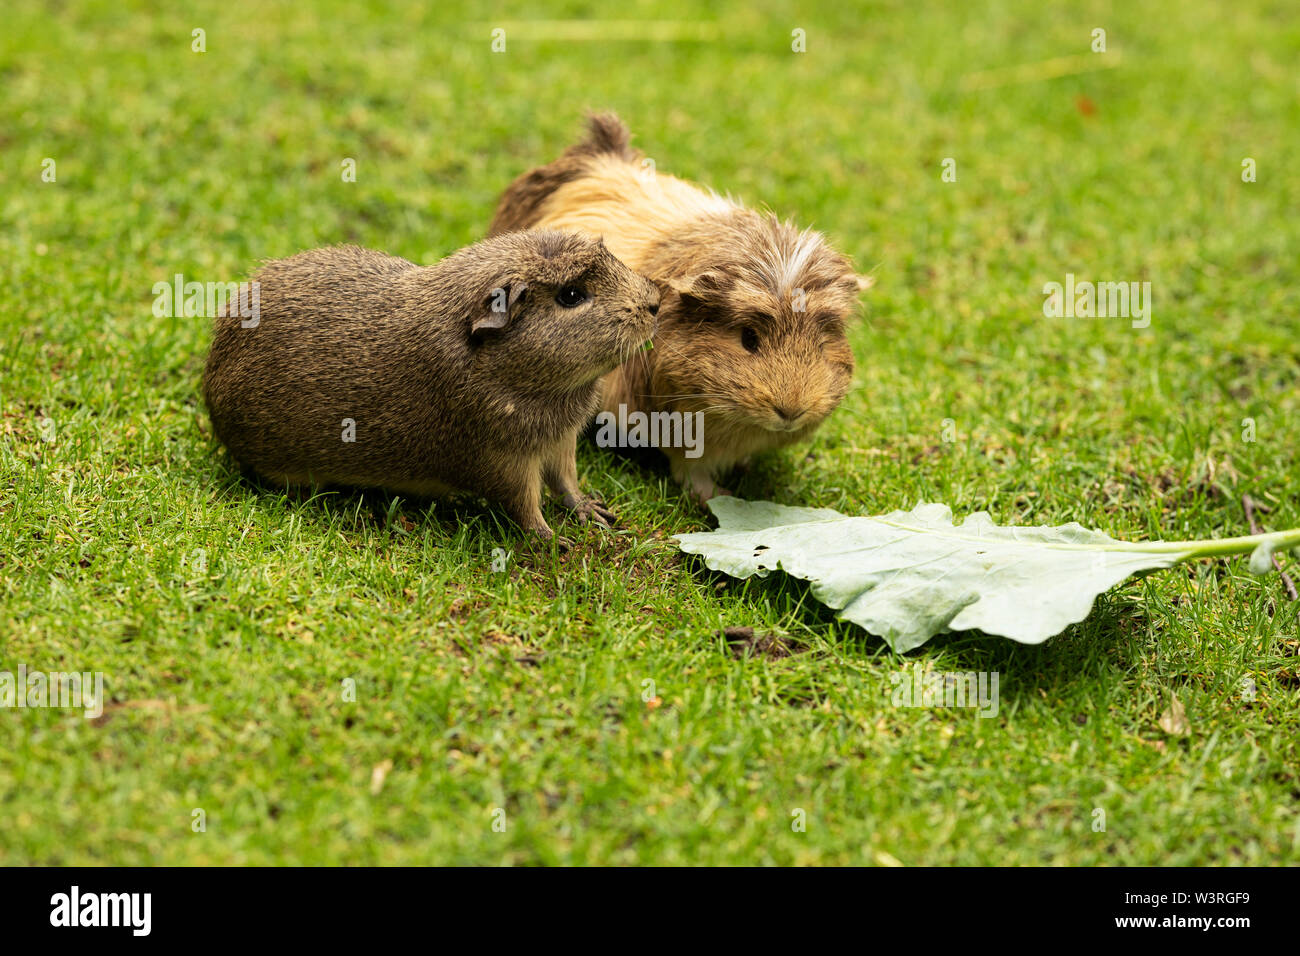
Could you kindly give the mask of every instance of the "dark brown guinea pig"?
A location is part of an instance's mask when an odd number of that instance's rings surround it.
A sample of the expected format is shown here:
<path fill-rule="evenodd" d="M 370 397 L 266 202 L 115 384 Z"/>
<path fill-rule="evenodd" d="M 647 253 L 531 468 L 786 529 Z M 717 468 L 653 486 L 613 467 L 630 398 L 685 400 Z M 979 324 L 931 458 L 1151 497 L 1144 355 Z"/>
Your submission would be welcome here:
<path fill-rule="evenodd" d="M 636 355 L 604 379 L 602 409 L 617 416 L 620 406 L 645 412 L 703 413 L 703 437 L 694 459 L 682 447 L 662 447 L 676 478 L 700 500 L 728 492 L 716 480 L 728 469 L 756 453 L 804 440 L 837 407 L 849 387 L 854 365 L 844 327 L 858 311 L 857 296 L 871 281 L 856 275 L 847 259 L 829 247 L 821 233 L 796 227 L 660 172 L 629 147 L 629 131 L 610 113 L 590 118 L 588 137 L 553 162 L 521 176 L 503 193 L 490 232 L 545 226 L 601 236 L 623 263 L 658 282 L 665 299 L 652 349 Z"/>
<path fill-rule="evenodd" d="M 474 244 L 429 267 L 354 246 L 322 248 L 268 263 L 255 278 L 259 314 L 254 322 L 233 314 L 218 319 L 204 377 L 204 393 L 216 434 L 242 466 L 273 483 L 376 487 L 423 497 L 470 491 L 501 505 L 520 526 L 549 538 L 553 535 L 539 510 L 543 482 L 581 519 L 607 524 L 615 516 L 579 489 L 574 455 L 576 436 L 598 407 L 600 379 L 652 336 L 659 297 L 654 284 L 630 271 L 598 241 L 570 232 L 519 232 Z"/>

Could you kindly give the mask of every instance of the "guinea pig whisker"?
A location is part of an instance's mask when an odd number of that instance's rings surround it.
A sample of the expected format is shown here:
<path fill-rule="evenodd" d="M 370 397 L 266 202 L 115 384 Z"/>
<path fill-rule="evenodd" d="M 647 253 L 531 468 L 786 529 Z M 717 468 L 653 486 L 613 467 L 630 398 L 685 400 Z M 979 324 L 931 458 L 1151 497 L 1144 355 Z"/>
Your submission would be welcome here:
<path fill-rule="evenodd" d="M 715 417 L 736 420 L 740 420 L 736 414 L 734 407 L 728 404 L 716 404 L 707 406 L 701 409 L 696 409 L 697 412 L 708 414 Z"/>
<path fill-rule="evenodd" d="M 724 393 L 710 392 L 699 392 L 697 393 L 656 393 L 648 397 L 661 400 L 682 400 L 687 399 L 710 400 L 720 400 L 730 397 Z"/>

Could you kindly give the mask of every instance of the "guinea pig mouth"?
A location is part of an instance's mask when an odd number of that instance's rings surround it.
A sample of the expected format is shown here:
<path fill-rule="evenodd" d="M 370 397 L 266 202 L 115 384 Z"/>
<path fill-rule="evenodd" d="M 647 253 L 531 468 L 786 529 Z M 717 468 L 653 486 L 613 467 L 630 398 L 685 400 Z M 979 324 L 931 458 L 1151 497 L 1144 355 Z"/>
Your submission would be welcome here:
<path fill-rule="evenodd" d="M 815 416 L 808 411 L 801 411 L 793 414 L 777 409 L 767 416 L 754 423 L 766 431 L 779 434 L 788 434 L 803 431 L 816 424 L 817 420 Z"/>
<path fill-rule="evenodd" d="M 642 353 L 653 349 L 653 328 L 636 330 L 622 337 L 622 357 L 620 362 L 633 358 Z"/>

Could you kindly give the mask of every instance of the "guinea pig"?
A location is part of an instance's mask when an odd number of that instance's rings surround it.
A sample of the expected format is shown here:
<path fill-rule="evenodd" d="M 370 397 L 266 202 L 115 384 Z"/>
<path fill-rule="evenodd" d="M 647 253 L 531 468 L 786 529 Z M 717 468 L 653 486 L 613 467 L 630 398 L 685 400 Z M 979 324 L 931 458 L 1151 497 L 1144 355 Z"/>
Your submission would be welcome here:
<path fill-rule="evenodd" d="M 674 475 L 699 501 L 728 492 L 716 482 L 727 470 L 758 453 L 806 439 L 844 398 L 855 366 L 844 329 L 857 310 L 857 295 L 872 282 L 855 274 L 848 259 L 831 249 L 821 234 L 748 209 L 730 199 L 661 173 L 629 145 L 629 131 L 614 114 L 590 116 L 588 138 L 568 149 L 558 160 L 520 176 L 500 199 L 489 234 L 542 226 L 602 236 L 612 252 L 632 269 L 656 281 L 664 298 L 652 350 L 639 353 L 604 379 L 601 408 L 615 416 L 623 404 L 627 411 L 702 413 L 703 437 L 692 459 L 684 448 L 662 447 Z"/>
<path fill-rule="evenodd" d="M 245 309 L 218 318 L 202 386 L 216 435 L 244 469 L 275 485 L 337 485 L 380 488 L 419 497 L 441 497 L 460 490 L 499 503 L 517 524 L 548 539 L 554 535 L 539 510 L 543 482 L 583 524 L 589 520 L 608 526 L 616 518 L 601 502 L 580 491 L 575 460 L 576 436 L 598 407 L 600 380 L 652 337 L 660 295 L 654 283 L 628 269 L 598 240 L 572 233 L 533 231 L 486 239 L 425 268 L 397 257 L 349 245 L 317 249 L 267 263 L 255 277 L 257 318 L 250 322 Z"/>

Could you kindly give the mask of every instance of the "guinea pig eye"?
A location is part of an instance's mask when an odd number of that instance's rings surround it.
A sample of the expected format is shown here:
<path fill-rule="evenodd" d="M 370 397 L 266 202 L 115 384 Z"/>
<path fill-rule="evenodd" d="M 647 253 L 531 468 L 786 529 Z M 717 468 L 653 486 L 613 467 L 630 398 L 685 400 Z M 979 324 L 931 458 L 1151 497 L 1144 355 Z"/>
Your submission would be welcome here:
<path fill-rule="evenodd" d="M 744 326 L 741 332 L 741 341 L 744 348 L 752 353 L 758 352 L 760 343 L 758 334 L 752 326 Z"/>
<path fill-rule="evenodd" d="M 577 286 L 566 286 L 557 293 L 555 299 L 558 304 L 565 308 L 574 308 L 588 300 L 588 296 L 585 290 Z"/>

